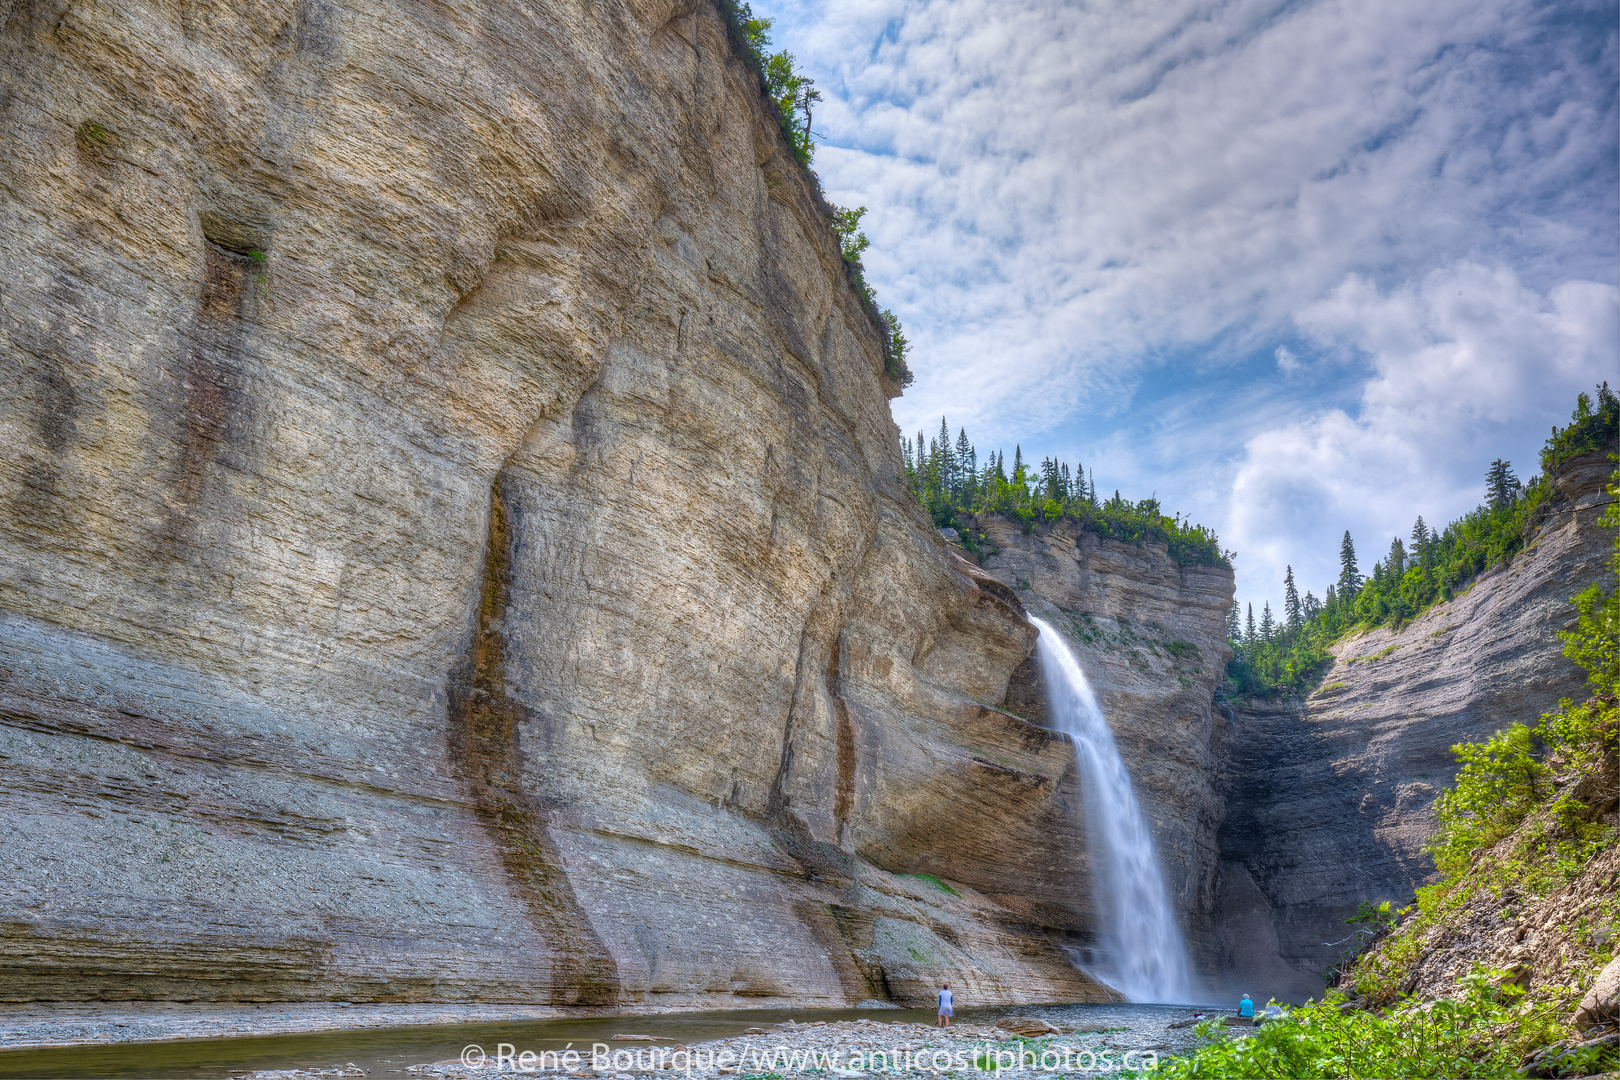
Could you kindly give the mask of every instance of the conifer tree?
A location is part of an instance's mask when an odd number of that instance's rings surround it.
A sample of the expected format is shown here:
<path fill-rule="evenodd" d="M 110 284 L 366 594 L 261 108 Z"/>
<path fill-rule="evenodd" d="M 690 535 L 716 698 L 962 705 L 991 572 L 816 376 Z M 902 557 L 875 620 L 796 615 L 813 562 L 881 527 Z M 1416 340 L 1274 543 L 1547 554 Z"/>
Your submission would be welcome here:
<path fill-rule="evenodd" d="M 1399 537 L 1394 537 L 1389 552 L 1385 560 L 1386 571 L 1397 578 L 1404 575 L 1406 567 L 1406 551 Z"/>
<path fill-rule="evenodd" d="M 956 446 L 957 465 L 960 473 L 962 489 L 966 491 L 977 484 L 977 461 L 976 450 L 966 437 L 965 428 L 960 428 Z"/>
<path fill-rule="evenodd" d="M 1338 595 L 1343 602 L 1351 601 L 1359 591 L 1363 581 L 1358 569 L 1355 549 L 1350 533 L 1346 530 L 1343 537 L 1340 554 L 1341 572 L 1338 582 Z"/>
<path fill-rule="evenodd" d="M 1260 636 L 1263 641 L 1270 642 L 1274 636 L 1275 626 L 1273 615 L 1268 600 L 1264 605 L 1260 625 Z"/>
<path fill-rule="evenodd" d="M 1226 623 L 1229 640 L 1235 643 L 1241 641 L 1242 634 L 1240 613 L 1240 605 L 1234 601 L 1233 605 L 1228 609 Z"/>
<path fill-rule="evenodd" d="M 955 454 L 946 419 L 942 416 L 939 438 L 938 436 L 940 489 L 944 492 L 955 493 L 957 481 Z"/>
<path fill-rule="evenodd" d="M 1251 647 L 1257 640 L 1256 629 L 1256 625 L 1252 602 L 1248 604 L 1245 637 L 1245 643 Z"/>
<path fill-rule="evenodd" d="M 1093 509 L 1098 506 L 1095 483 L 1094 469 L 1089 471 L 1088 488 L 1088 500 Z"/>
<path fill-rule="evenodd" d="M 1297 631 L 1303 625 L 1304 614 L 1291 566 L 1288 564 L 1285 579 L 1285 613 L 1286 627 L 1290 632 Z"/>
<path fill-rule="evenodd" d="M 1522 485 L 1514 474 L 1508 461 L 1496 458 L 1491 464 L 1487 473 L 1487 493 L 1489 505 L 1496 510 L 1502 510 L 1512 506 L 1517 499 L 1518 493 Z"/>

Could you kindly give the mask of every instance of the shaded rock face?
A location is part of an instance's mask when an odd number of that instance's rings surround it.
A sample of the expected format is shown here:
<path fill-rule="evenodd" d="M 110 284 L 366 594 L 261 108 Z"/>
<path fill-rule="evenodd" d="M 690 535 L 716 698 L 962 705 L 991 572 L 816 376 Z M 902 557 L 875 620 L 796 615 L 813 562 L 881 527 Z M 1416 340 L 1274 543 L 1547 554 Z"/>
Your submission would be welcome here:
<path fill-rule="evenodd" d="M 1219 860 L 1215 840 L 1226 810 L 1220 775 L 1230 723 L 1215 707 L 1213 698 L 1231 655 L 1224 618 L 1233 600 L 1234 578 L 1229 567 L 1179 566 L 1162 545 L 1138 545 L 1100 538 L 1064 523 L 1024 533 L 1019 523 L 989 516 L 976 523 L 1000 551 L 985 559 L 985 569 L 1014 590 L 1027 607 L 1065 634 L 1109 720 L 1154 837 L 1169 887 L 1200 968 L 1209 975 L 1216 955 L 1201 914 L 1212 903 Z M 1048 722 L 1038 666 L 1032 656 L 1012 675 L 1006 709 L 1040 723 Z M 1048 826 L 1062 851 L 1085 851 L 1083 818 L 1052 816 Z"/>
<path fill-rule="evenodd" d="M 482 1000 L 591 1005 L 839 1004 L 878 996 L 919 1004 L 947 977 L 966 1002 L 1098 999 L 1059 947 L 1086 940 L 1086 868 L 1041 825 L 1075 812 L 1068 743 L 996 707 L 1034 640 L 1013 592 L 947 551 L 904 488 L 877 336 L 847 282 L 834 236 L 707 2 L 121 4 L 20 0 L 6 8 L 0 79 L 4 403 L 0 431 L 0 823 L 11 868 L 0 901 L 0 994 L 8 998 Z"/>
<path fill-rule="evenodd" d="M 1230 744 L 1228 811 L 1219 837 L 1221 858 L 1216 902 L 1207 914 L 1221 972 L 1231 972 L 1231 991 L 1298 1000 L 1321 995 L 1326 969 L 1339 960 L 1355 927 L 1344 924 L 1362 901 L 1408 903 L 1416 886 L 1432 879 L 1433 865 L 1420 848 L 1433 829 L 1432 803 L 1457 773 L 1451 745 L 1479 740 L 1514 722 L 1533 723 L 1563 697 L 1585 697 L 1585 674 L 1563 656 L 1557 632 L 1575 626 L 1570 596 L 1603 579 L 1612 533 L 1597 526 L 1609 467 L 1600 454 L 1564 466 L 1536 537 L 1506 568 L 1484 574 L 1463 595 L 1431 609 L 1397 632 L 1384 628 L 1342 640 L 1321 686 L 1303 704 L 1250 704 L 1232 711 L 1237 727 Z"/>

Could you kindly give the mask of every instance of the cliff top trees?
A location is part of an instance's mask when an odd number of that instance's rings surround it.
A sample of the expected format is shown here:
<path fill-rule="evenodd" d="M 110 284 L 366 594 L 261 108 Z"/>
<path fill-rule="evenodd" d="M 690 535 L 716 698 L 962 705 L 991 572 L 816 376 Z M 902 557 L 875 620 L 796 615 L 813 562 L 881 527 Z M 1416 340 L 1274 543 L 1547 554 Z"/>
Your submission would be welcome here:
<path fill-rule="evenodd" d="M 1042 523 L 1072 522 L 1100 536 L 1136 543 L 1163 543 L 1178 564 L 1230 565 L 1214 533 L 1177 515 L 1165 516 L 1155 498 L 1129 502 L 1117 491 L 1109 502 L 1098 505 L 1094 480 L 1084 466 L 1046 457 L 1035 470 L 1023 460 L 1021 444 L 1017 446 L 1010 476 L 1001 450 L 985 456 L 982 468 L 976 449 L 962 427 L 953 441 L 947 418 L 942 417 L 938 434 L 929 440 L 919 431 L 913 441 L 902 438 L 902 460 L 908 485 L 938 527 L 964 526 L 972 515 L 999 514 L 1023 523 L 1027 531 Z M 977 554 L 979 539 L 965 532 L 962 544 Z"/>
<path fill-rule="evenodd" d="M 1579 395 L 1569 425 L 1561 430 L 1555 426 L 1541 453 L 1541 468 L 1545 473 L 1578 456 L 1599 451 L 1615 451 L 1620 448 L 1620 402 L 1605 381 L 1596 390 L 1596 400 L 1584 393 Z"/>

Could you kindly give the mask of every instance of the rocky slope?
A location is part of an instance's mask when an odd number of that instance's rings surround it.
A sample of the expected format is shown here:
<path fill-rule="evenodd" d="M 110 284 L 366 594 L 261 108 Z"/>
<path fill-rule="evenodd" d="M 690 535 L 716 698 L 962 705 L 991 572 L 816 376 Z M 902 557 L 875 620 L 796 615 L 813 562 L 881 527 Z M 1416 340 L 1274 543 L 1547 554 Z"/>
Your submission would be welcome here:
<path fill-rule="evenodd" d="M 1430 610 L 1398 631 L 1384 628 L 1342 640 L 1320 688 L 1301 704 L 1252 703 L 1232 710 L 1228 811 L 1219 835 L 1221 863 L 1213 905 L 1203 913 L 1217 948 L 1217 967 L 1231 974 L 1232 990 L 1281 999 L 1320 996 L 1325 970 L 1338 959 L 1353 928 L 1344 924 L 1362 901 L 1407 903 L 1434 869 L 1420 847 L 1433 828 L 1431 803 L 1457 772 L 1450 746 L 1480 739 L 1515 721 L 1530 723 L 1564 697 L 1585 697 L 1585 675 L 1562 655 L 1557 631 L 1575 625 L 1569 597 L 1604 576 L 1611 535 L 1596 523 L 1605 501 L 1602 484 L 1610 466 L 1600 454 L 1569 463 L 1557 476 L 1557 491 L 1534 539 L 1506 568 L 1483 575 L 1463 594 Z"/>
<path fill-rule="evenodd" d="M 1038 826 L 1072 802 L 1068 745 L 996 706 L 1033 642 L 1014 593 L 948 552 L 903 488 L 878 336 L 849 286 L 825 216 L 707 0 L 550 0 L 426 6 L 382 0 L 106 4 L 97 0 L 23 0 L 8 6 L 0 48 L 0 354 L 10 390 L 0 408 L 0 819 L 8 870 L 0 892 L 0 995 L 11 999 L 390 1000 L 695 1005 L 920 1001 L 945 977 L 970 1001 L 1086 1000 L 1102 993 L 1069 965 L 1059 945 L 1085 942 L 1085 862 Z"/>
<path fill-rule="evenodd" d="M 1018 523 L 990 516 L 973 524 L 998 551 L 985 559 L 985 569 L 1017 592 L 1028 608 L 1065 633 L 1111 723 L 1152 829 L 1174 904 L 1187 915 L 1192 945 L 1205 975 L 1213 974 L 1216 955 L 1205 924 L 1189 917 L 1212 904 L 1219 861 L 1216 838 L 1226 811 L 1220 775 L 1230 723 L 1214 707 L 1214 692 L 1231 657 L 1224 617 L 1232 602 L 1234 581 L 1230 567 L 1177 565 L 1163 545 L 1126 543 L 1102 538 L 1067 524 L 1036 526 L 1026 535 Z M 1007 708 L 1042 723 L 1047 718 L 1039 676 L 1033 658 L 1013 673 Z M 1086 845 L 1078 819 L 1051 822 L 1054 833 L 1066 827 L 1065 845 L 1080 850 Z"/>

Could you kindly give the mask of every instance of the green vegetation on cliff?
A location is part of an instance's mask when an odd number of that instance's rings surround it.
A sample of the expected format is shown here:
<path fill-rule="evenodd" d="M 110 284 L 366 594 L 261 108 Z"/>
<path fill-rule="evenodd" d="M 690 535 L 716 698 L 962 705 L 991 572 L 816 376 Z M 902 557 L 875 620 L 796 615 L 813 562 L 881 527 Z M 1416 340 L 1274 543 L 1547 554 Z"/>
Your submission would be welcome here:
<path fill-rule="evenodd" d="M 861 254 L 870 243 L 858 225 L 867 208 L 846 209 L 826 202 L 818 175 L 810 168 L 814 155 L 813 107 L 823 99 L 812 78 L 799 69 L 795 56 L 786 50 L 770 52 L 772 19 L 756 17 L 748 3 L 737 0 L 717 0 L 735 53 L 758 75 L 762 92 L 771 105 L 785 140 L 820 200 L 837 237 L 847 273 L 868 314 L 883 340 L 885 376 L 903 388 L 915 380 L 907 361 L 907 341 L 892 310 L 879 308 L 874 292 L 866 280 Z"/>
<path fill-rule="evenodd" d="M 1164 515 L 1156 498 L 1129 502 L 1116 490 L 1110 499 L 1099 500 L 1093 480 L 1081 465 L 1070 466 L 1055 459 L 1043 459 L 1038 469 L 1024 463 L 1019 446 L 1009 470 L 1002 452 L 991 453 L 980 466 L 978 453 L 962 428 L 953 442 L 947 421 L 942 417 L 939 435 L 925 443 L 923 433 L 917 432 L 915 444 L 902 437 L 901 446 L 907 484 L 939 528 L 951 527 L 967 533 L 967 518 L 997 513 L 1032 528 L 1038 523 L 1068 521 L 1102 537 L 1136 543 L 1165 543 L 1173 560 L 1182 565 L 1230 566 L 1230 554 L 1221 550 L 1216 533 L 1181 517 Z M 970 533 L 964 536 L 964 545 L 975 551 L 977 541 Z"/>
<path fill-rule="evenodd" d="M 1328 648 L 1344 633 L 1384 626 L 1398 628 L 1434 604 L 1453 598 L 1484 570 L 1505 564 L 1521 550 L 1545 515 L 1553 470 L 1577 457 L 1603 450 L 1615 450 L 1620 442 L 1620 403 L 1604 382 L 1593 397 L 1580 393 L 1569 426 L 1554 429 L 1540 456 L 1544 473 L 1522 484 L 1507 461 L 1493 460 L 1486 473 L 1487 502 L 1437 531 L 1418 516 L 1408 538 L 1395 537 L 1368 577 L 1361 574 L 1355 545 L 1348 530 L 1340 543 L 1340 576 L 1319 601 L 1311 592 L 1299 597 L 1290 566 L 1285 583 L 1285 610 L 1274 616 L 1266 604 L 1257 623 L 1252 605 L 1244 612 L 1234 608 L 1227 623 L 1235 655 L 1228 668 L 1230 690 L 1234 695 L 1289 696 L 1307 693 L 1333 661 Z"/>
<path fill-rule="evenodd" d="M 1620 593 L 1593 586 L 1575 598 L 1578 628 L 1563 635 L 1565 654 L 1588 672 L 1592 696 L 1580 705 L 1566 700 L 1532 727 L 1515 723 L 1484 742 L 1453 747 L 1463 768 L 1435 806 L 1439 827 L 1427 845 L 1442 875 L 1436 883 L 1419 889 L 1416 904 L 1388 918 L 1389 904 L 1374 909 L 1378 934 L 1370 950 L 1347 966 L 1323 1000 L 1291 1011 L 1244 1039 L 1208 1024 L 1198 1030 L 1210 1042 L 1193 1054 L 1165 1062 L 1149 1075 L 1173 1077 L 1497 1077 L 1587 1075 L 1620 1069 L 1620 1050 L 1577 1009 L 1600 968 L 1620 953 L 1620 896 L 1614 886 L 1620 831 L 1613 823 L 1620 779 Z M 1611 503 L 1602 520 L 1605 527 L 1620 528 L 1620 505 Z M 1619 543 L 1614 565 L 1620 575 Z"/>

